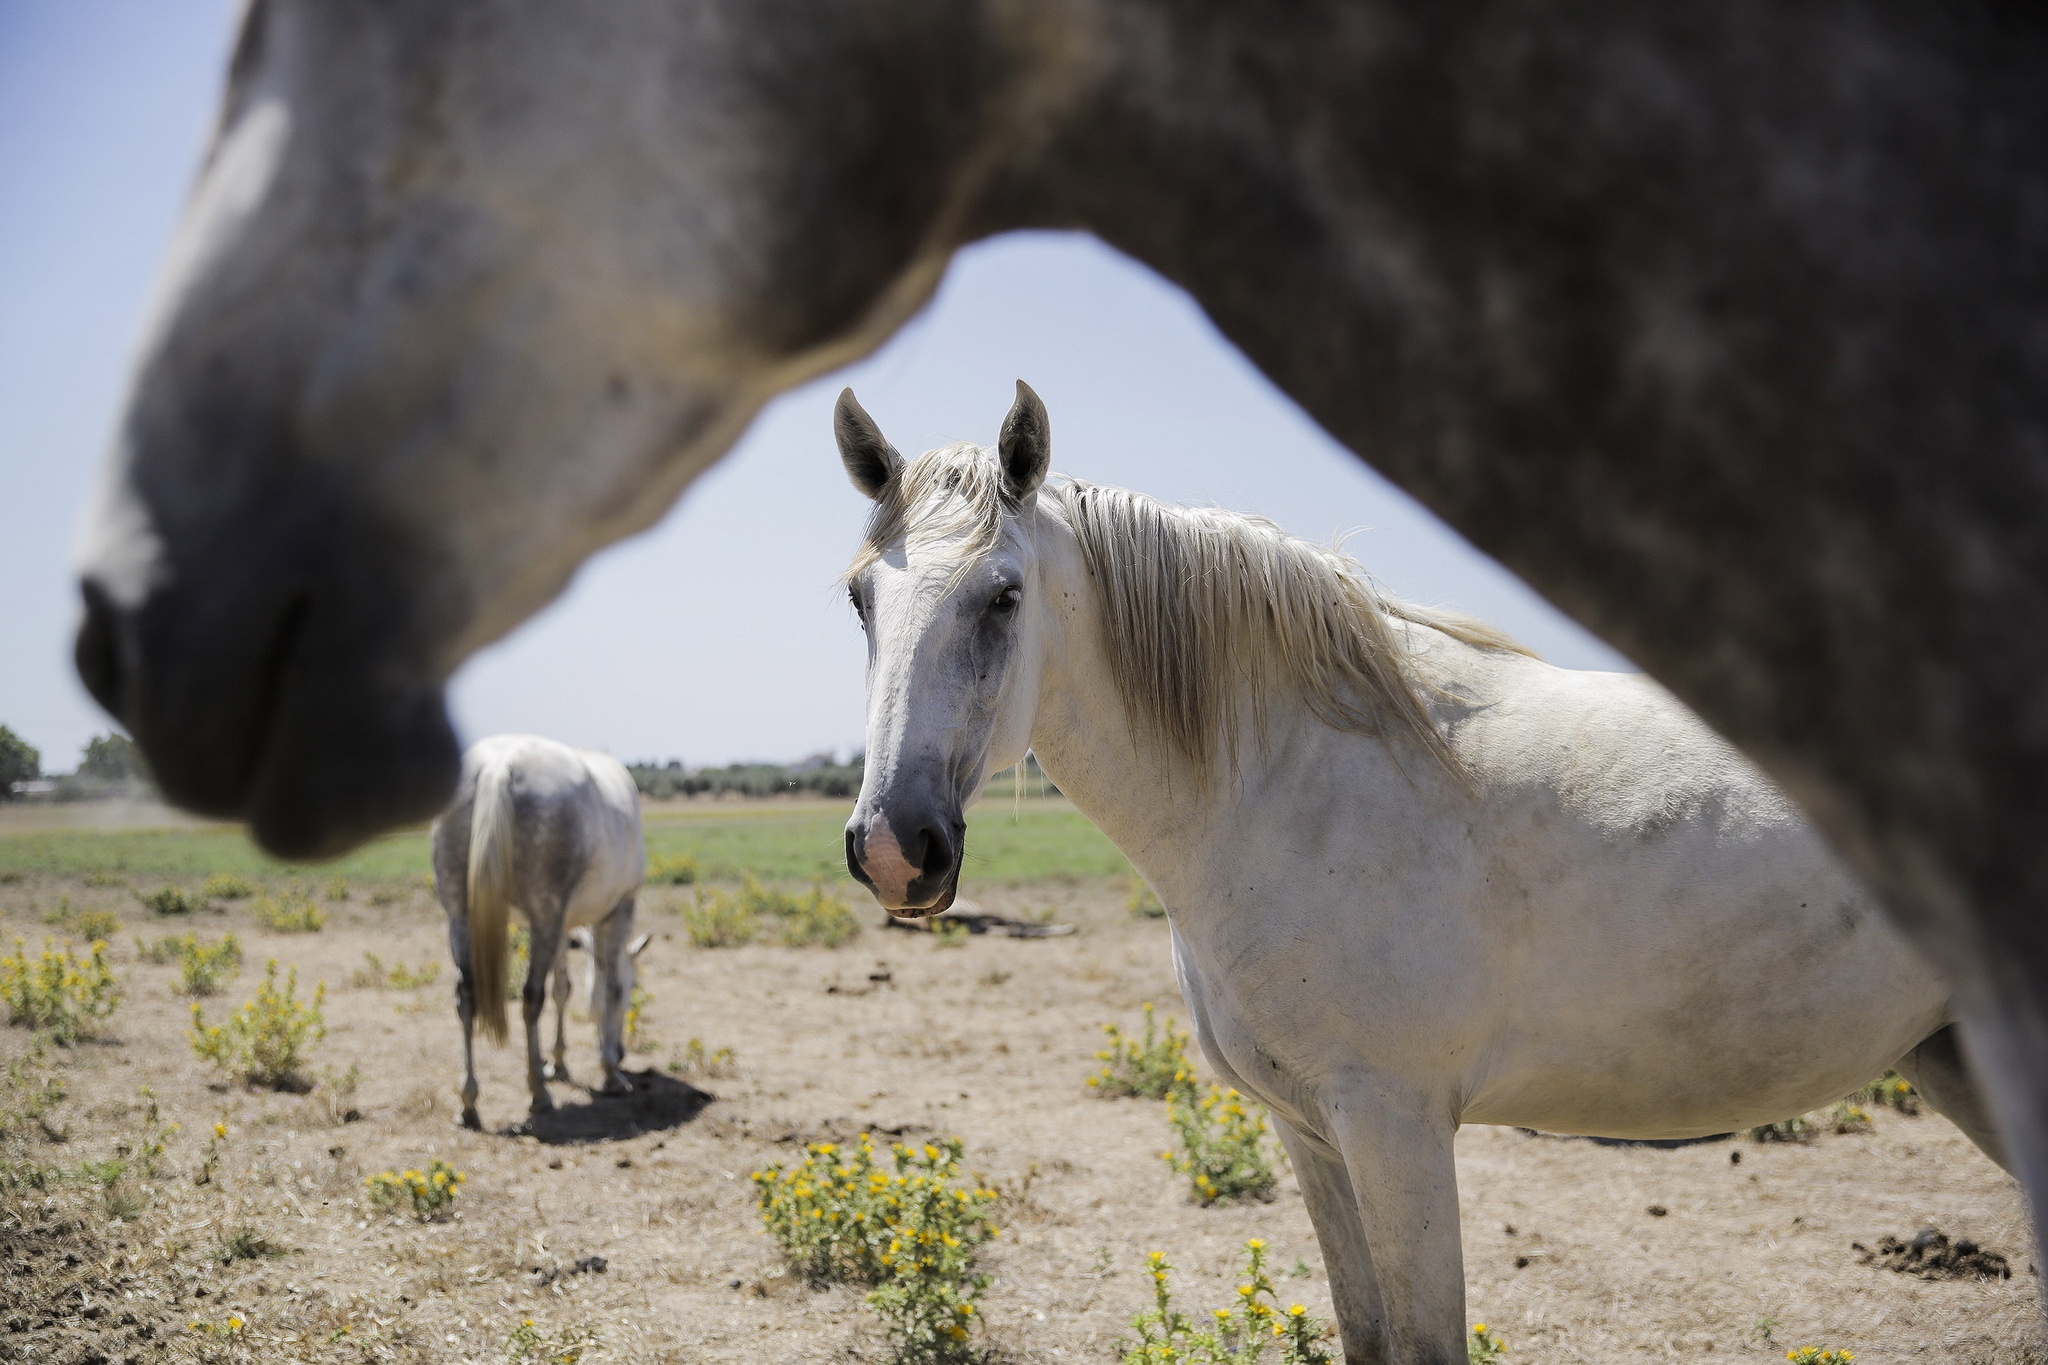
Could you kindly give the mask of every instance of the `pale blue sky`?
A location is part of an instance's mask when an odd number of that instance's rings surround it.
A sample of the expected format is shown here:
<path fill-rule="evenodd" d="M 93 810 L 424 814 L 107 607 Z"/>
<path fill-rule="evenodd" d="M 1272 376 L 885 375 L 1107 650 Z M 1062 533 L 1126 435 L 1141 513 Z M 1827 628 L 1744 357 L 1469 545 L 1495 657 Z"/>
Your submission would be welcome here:
<path fill-rule="evenodd" d="M 1345 452 L 1250 367 L 1177 288 L 1085 237 L 1037 233 L 994 240 L 960 254 L 934 305 L 875 357 L 771 404 L 737 448 L 654 530 L 597 558 L 551 609 L 463 669 L 452 690 L 463 736 L 528 729 L 631 757 L 681 757 L 692 765 L 859 746 L 862 647 L 834 580 L 855 541 L 864 505 L 841 476 L 829 432 L 830 403 L 849 382 L 895 443 L 908 452 L 956 439 L 991 440 L 1020 375 L 1047 401 L 1057 470 L 1170 498 L 1256 510 L 1313 539 L 1354 531 L 1349 548 L 1387 585 L 1404 596 L 1466 608 L 1510 630 L 1557 664 L 1625 668 L 1619 658 Z M 46 767 L 69 768 L 87 736 L 108 725 L 70 673 L 69 640 L 75 609 L 68 565 L 77 512 L 112 423 L 143 301 L 210 120 L 235 6 L 231 0 L 0 0 L 0 718 L 44 750 Z"/>

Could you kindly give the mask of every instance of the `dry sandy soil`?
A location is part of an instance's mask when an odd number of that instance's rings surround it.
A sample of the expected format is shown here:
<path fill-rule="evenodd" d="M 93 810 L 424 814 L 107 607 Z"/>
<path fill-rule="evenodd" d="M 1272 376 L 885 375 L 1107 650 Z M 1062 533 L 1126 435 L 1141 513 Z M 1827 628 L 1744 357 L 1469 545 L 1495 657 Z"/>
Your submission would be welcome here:
<path fill-rule="evenodd" d="M 101 1157 L 136 1126 L 145 1085 L 183 1129 L 128 1220 L 111 1220 L 91 1187 L 76 1180 L 0 1199 L 0 1359 L 64 1362 L 161 1359 L 501 1361 L 521 1319 L 548 1335 L 594 1330 L 601 1358 L 639 1362 L 881 1359 L 884 1340 L 852 1289 L 813 1292 L 785 1272 L 756 1218 L 749 1171 L 800 1155 L 802 1142 L 875 1132 L 963 1136 L 973 1165 L 1007 1193 L 989 1251 L 988 1341 L 1002 1361 L 1103 1361 L 1147 1293 L 1138 1268 L 1155 1247 L 1178 1263 L 1183 1306 L 1197 1312 L 1224 1301 L 1240 1244 L 1256 1235 L 1272 1244 L 1283 1296 L 1329 1311 L 1319 1256 L 1291 1176 L 1272 1202 L 1202 1210 L 1158 1156 L 1168 1137 L 1160 1103 L 1096 1099 L 1084 1086 L 1103 1020 L 1134 1021 L 1144 1000 L 1177 1009 L 1163 923 L 1130 919 L 1109 887 L 989 893 L 983 908 L 1020 915 L 1051 908 L 1080 933 L 1039 942 L 979 937 L 959 946 L 874 927 L 843 949 L 692 949 L 660 892 L 643 909 L 649 1045 L 631 1061 L 645 1088 L 622 1102 L 558 1084 L 556 1118 L 530 1134 L 516 1051 L 483 1051 L 483 1134 L 451 1124 L 459 1055 L 440 911 L 415 885 L 380 907 L 360 885 L 319 935 L 282 936 L 252 927 L 244 903 L 195 927 L 240 934 L 252 960 L 213 1015 L 247 996 L 269 955 L 326 984 L 329 1035 L 313 1055 L 322 1084 L 305 1096 L 222 1087 L 192 1058 L 171 968 L 138 963 L 126 933 L 115 947 L 128 995 L 105 1038 L 59 1054 L 68 1141 L 29 1148 L 48 1165 Z M 1506 1338 L 1511 1364 L 1734 1355 L 1764 1361 L 1811 1342 L 1855 1351 L 1860 1361 L 2042 1362 L 2038 1279 L 2017 1188 L 1940 1118 L 1878 1114 L 1875 1132 L 1786 1147 L 1736 1140 L 1675 1150 L 1625 1149 L 1478 1127 L 1459 1136 L 1470 1313 Z M 1850 1246 L 1933 1225 L 2011 1256 L 2010 1281 L 1928 1282 L 1860 1264 Z M 456 1218 L 422 1226 L 367 1209 L 363 1176 L 438 1156 L 468 1173 Z M 36 940 L 56 896 L 120 909 L 133 931 L 162 932 L 122 891 L 36 876 L 0 889 L 1 930 Z M 348 985 L 366 950 L 409 965 L 443 961 L 440 981 L 413 992 Z M 735 1053 L 736 1071 L 686 1084 L 662 1066 L 691 1037 Z M 218 1178 L 202 1187 L 191 1179 L 214 1121 L 231 1125 Z M 222 1239 L 246 1228 L 284 1254 L 220 1263 Z M 213 1344 L 187 1325 L 244 1317 L 239 1343 Z M 593 1075 L 592 1029 L 572 1024 L 572 1072 Z M 24 1031 L 0 1028 L 0 1060 L 22 1053 Z M 362 1076 L 352 1095 L 333 1079 L 354 1065 Z M 606 1269 L 566 1274 L 591 1255 Z"/>

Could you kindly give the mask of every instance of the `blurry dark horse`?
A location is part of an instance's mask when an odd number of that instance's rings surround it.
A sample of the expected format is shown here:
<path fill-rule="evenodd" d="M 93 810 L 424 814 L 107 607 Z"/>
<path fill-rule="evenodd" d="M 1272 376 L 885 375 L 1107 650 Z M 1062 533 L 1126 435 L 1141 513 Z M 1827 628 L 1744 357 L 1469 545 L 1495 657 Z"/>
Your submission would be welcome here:
<path fill-rule="evenodd" d="M 1684 4 L 1583 0 L 1206 5 L 1140 0 L 254 0 L 235 50 L 219 126 L 170 256 L 83 548 L 82 676 L 142 743 L 168 794 L 194 809 L 247 818 L 270 849 L 319 856 L 441 807 L 458 773 L 441 687 L 459 661 L 545 604 L 593 550 L 652 523 L 777 391 L 872 350 L 927 300 L 958 245 L 1015 227 L 1084 228 L 1185 286 L 1229 338 L 1324 426 L 1695 706 L 1796 796 L 1956 984 L 2011 1142 L 2037 1200 L 2048 1187 L 2048 310 L 2048 11 L 1990 0 Z"/>

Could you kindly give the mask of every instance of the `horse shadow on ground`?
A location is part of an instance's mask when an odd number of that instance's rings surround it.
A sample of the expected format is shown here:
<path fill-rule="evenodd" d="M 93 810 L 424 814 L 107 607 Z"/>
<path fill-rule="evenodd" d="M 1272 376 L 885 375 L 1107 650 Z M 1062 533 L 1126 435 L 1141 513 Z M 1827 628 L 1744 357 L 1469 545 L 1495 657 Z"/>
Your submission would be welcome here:
<path fill-rule="evenodd" d="M 633 1086 L 630 1094 L 609 1096 L 586 1091 L 584 1101 L 557 1105 L 553 1110 L 531 1116 L 527 1122 L 502 1131 L 506 1136 L 532 1136 L 545 1145 L 558 1146 L 618 1141 L 653 1132 L 671 1131 L 694 1120 L 716 1097 L 683 1081 L 654 1070 L 623 1073 Z"/>

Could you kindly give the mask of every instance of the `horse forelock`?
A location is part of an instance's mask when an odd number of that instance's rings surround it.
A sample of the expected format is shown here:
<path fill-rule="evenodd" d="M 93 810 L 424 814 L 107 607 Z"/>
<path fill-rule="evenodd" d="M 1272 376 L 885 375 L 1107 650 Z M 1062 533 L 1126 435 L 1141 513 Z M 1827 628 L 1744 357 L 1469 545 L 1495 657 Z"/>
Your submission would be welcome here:
<path fill-rule="evenodd" d="M 995 550 L 1001 541 L 1005 516 L 1018 506 L 1006 493 L 998 456 L 989 448 L 963 442 L 929 451 L 901 465 L 887 482 L 869 517 L 860 548 L 843 577 L 851 579 L 898 544 L 920 555 L 926 562 L 958 575 Z"/>

